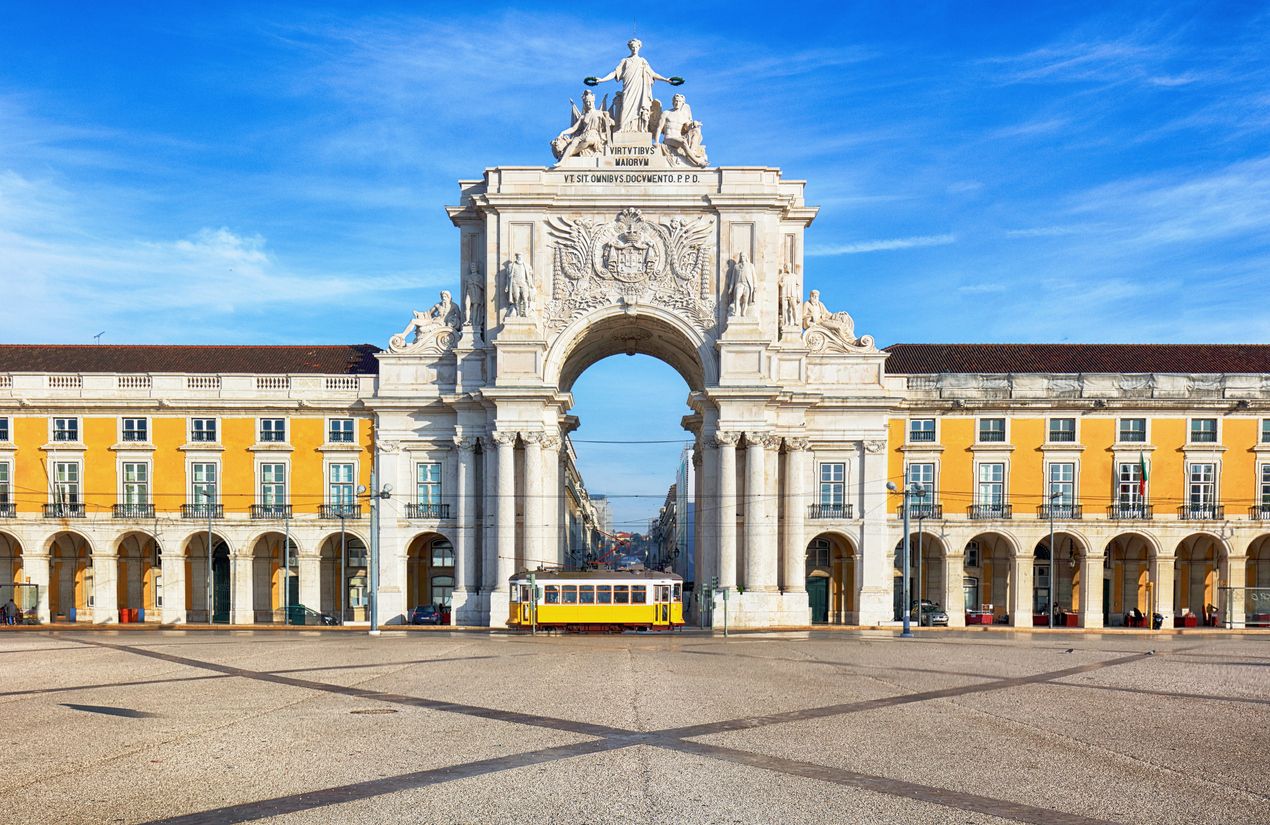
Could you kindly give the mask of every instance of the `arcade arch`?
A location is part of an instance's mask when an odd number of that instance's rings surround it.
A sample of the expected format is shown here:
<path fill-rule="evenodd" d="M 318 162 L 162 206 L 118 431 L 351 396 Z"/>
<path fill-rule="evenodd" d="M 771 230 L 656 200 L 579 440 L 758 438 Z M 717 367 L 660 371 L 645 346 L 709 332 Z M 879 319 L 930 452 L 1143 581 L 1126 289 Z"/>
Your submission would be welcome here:
<path fill-rule="evenodd" d="M 1158 555 L 1158 548 L 1151 537 L 1142 533 L 1126 532 L 1113 537 L 1106 546 L 1104 557 L 1104 625 L 1109 626 L 1124 626 L 1130 622 L 1130 613 L 1135 610 L 1148 619 L 1154 612 L 1153 590 L 1158 586 L 1156 582 L 1155 560 Z"/>
<path fill-rule="evenodd" d="M 301 589 L 299 555 L 299 547 L 294 538 L 290 538 L 284 533 L 271 531 L 258 536 L 251 544 L 251 585 L 253 618 L 256 623 L 286 623 L 285 609 L 301 603 L 300 593 Z"/>
<path fill-rule="evenodd" d="M 190 622 L 217 623 L 230 623 L 232 573 L 231 568 L 231 551 L 227 540 L 218 533 L 201 532 L 192 535 L 186 540 L 184 550 L 184 575 L 186 620 Z"/>
<path fill-rule="evenodd" d="M 1010 538 L 1000 533 L 988 532 L 974 535 L 967 543 L 963 551 L 964 555 L 965 578 L 964 585 L 966 610 L 991 616 L 991 623 L 1006 623 L 1011 619 L 1012 606 L 1016 601 L 1014 590 L 1016 557 L 1014 543 Z M 1031 624 L 1031 616 L 1015 616 L 1015 625 Z"/>
<path fill-rule="evenodd" d="M 1045 624 L 1049 624 L 1048 613 L 1053 609 L 1055 626 L 1078 626 L 1085 606 L 1083 600 L 1086 589 L 1083 582 L 1084 564 L 1088 551 L 1084 541 L 1074 533 L 1060 530 L 1054 533 L 1054 551 L 1051 555 L 1050 537 L 1047 533 L 1037 544 L 1034 550 L 1033 591 L 1033 613 L 1046 617 Z"/>
<path fill-rule="evenodd" d="M 70 531 L 62 531 L 53 535 L 48 541 L 48 551 L 50 558 L 49 597 L 50 612 L 54 621 L 93 621 L 92 609 L 95 603 L 92 545 L 84 535 Z"/>
<path fill-rule="evenodd" d="M 910 597 L 912 601 L 927 600 L 946 607 L 947 602 L 944 559 L 948 553 L 942 537 L 925 530 L 910 532 Z M 895 620 L 902 619 L 903 584 L 903 537 L 894 547 L 894 589 L 893 598 Z M 919 617 L 913 616 L 913 621 Z"/>
<path fill-rule="evenodd" d="M 1222 611 L 1222 606 L 1225 600 L 1219 588 L 1225 584 L 1239 584 L 1230 580 L 1234 577 L 1222 573 L 1227 570 L 1228 553 L 1224 542 L 1210 533 L 1196 533 L 1184 537 L 1175 550 L 1173 604 L 1175 613 L 1179 615 L 1191 614 L 1200 617 L 1199 622 Z"/>
<path fill-rule="evenodd" d="M 320 581 L 319 608 L 321 612 L 339 617 L 341 622 L 367 620 L 368 566 L 368 554 L 366 542 L 361 536 L 351 532 L 328 535 L 320 544 Z"/>
<path fill-rule="evenodd" d="M 806 585 L 813 623 L 850 623 L 858 609 L 856 578 L 857 556 L 854 542 L 847 536 L 834 532 L 821 532 L 807 544 L 805 566 Z"/>
<path fill-rule="evenodd" d="M 451 540 L 441 533 L 429 531 L 415 536 L 409 544 L 406 556 L 407 601 L 406 606 L 407 616 L 415 607 L 423 605 L 436 605 L 448 612 L 451 606 L 454 587 L 455 557 Z"/>
<path fill-rule="evenodd" d="M 117 603 L 121 621 L 159 621 L 162 604 L 162 559 L 160 545 L 154 537 L 146 532 L 133 530 L 121 535 L 115 542 Z"/>

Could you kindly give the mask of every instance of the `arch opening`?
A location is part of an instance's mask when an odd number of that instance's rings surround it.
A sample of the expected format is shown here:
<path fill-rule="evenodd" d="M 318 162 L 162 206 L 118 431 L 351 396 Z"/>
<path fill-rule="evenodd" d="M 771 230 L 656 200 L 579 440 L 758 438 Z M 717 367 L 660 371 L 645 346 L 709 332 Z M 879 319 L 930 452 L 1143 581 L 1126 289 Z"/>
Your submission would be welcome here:
<path fill-rule="evenodd" d="M 812 620 L 816 624 L 834 623 L 839 624 L 849 623 L 858 609 L 857 589 L 857 552 L 855 544 L 849 537 L 836 532 L 821 532 L 807 544 L 805 566 L 806 584 Z"/>
<path fill-rule="evenodd" d="M 230 623 L 232 582 L 230 550 L 227 540 L 221 534 L 201 532 L 190 536 L 185 545 L 184 591 L 187 622 Z"/>
<path fill-rule="evenodd" d="M 548 354 L 547 380 L 554 382 L 562 392 L 570 392 L 579 377 L 594 364 L 615 355 L 645 355 L 662 361 L 675 370 L 692 391 L 700 392 L 718 380 L 715 358 L 703 336 L 679 319 L 663 310 L 642 307 L 629 313 L 615 307 L 600 311 L 565 331 Z"/>

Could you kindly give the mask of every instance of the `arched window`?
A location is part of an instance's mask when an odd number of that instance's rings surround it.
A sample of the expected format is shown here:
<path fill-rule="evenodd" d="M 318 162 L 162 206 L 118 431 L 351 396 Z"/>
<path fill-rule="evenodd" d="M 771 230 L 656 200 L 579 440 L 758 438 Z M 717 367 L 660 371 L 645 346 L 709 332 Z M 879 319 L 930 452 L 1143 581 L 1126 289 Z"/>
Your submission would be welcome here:
<path fill-rule="evenodd" d="M 448 539 L 441 538 L 434 541 L 432 545 L 432 561 L 431 563 L 433 567 L 453 567 L 455 562 L 452 544 Z"/>
<path fill-rule="evenodd" d="M 810 568 L 829 568 L 831 564 L 831 555 L 832 549 L 828 540 L 819 538 L 809 543 L 807 550 L 807 563 Z"/>

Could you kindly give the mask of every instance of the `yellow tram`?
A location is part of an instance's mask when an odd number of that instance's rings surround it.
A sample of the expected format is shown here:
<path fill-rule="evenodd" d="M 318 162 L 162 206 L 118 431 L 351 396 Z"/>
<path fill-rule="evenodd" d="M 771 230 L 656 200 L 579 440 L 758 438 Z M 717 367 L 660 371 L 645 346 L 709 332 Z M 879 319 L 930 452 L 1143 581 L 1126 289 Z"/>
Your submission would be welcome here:
<path fill-rule="evenodd" d="M 544 571 L 518 573 L 510 579 L 509 627 L 527 629 L 533 626 L 581 631 L 587 630 L 620 632 L 626 629 L 663 630 L 683 625 L 683 579 L 676 574 L 651 571 L 629 572 L 625 571 L 592 570 L 588 571 Z M 532 575 L 535 587 L 529 586 Z"/>

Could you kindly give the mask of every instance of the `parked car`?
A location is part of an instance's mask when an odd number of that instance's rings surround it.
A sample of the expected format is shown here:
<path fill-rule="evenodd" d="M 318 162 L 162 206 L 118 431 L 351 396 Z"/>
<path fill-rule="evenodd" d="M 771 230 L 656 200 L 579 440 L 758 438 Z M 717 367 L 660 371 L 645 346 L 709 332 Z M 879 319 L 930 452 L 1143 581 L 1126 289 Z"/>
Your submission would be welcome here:
<path fill-rule="evenodd" d="M 330 614 L 314 610 L 302 604 L 291 604 L 288 609 L 288 624 L 293 625 L 326 626 L 336 626 L 341 623 L 338 617 Z"/>
<path fill-rule="evenodd" d="M 442 624 L 442 615 L 436 605 L 418 605 L 411 611 L 410 620 L 410 624 L 415 625 L 438 625 Z"/>
<path fill-rule="evenodd" d="M 917 613 L 919 626 L 941 626 L 946 627 L 950 624 L 947 612 L 936 603 L 928 600 L 921 600 L 920 607 L 918 602 L 913 603 L 913 612 Z"/>

